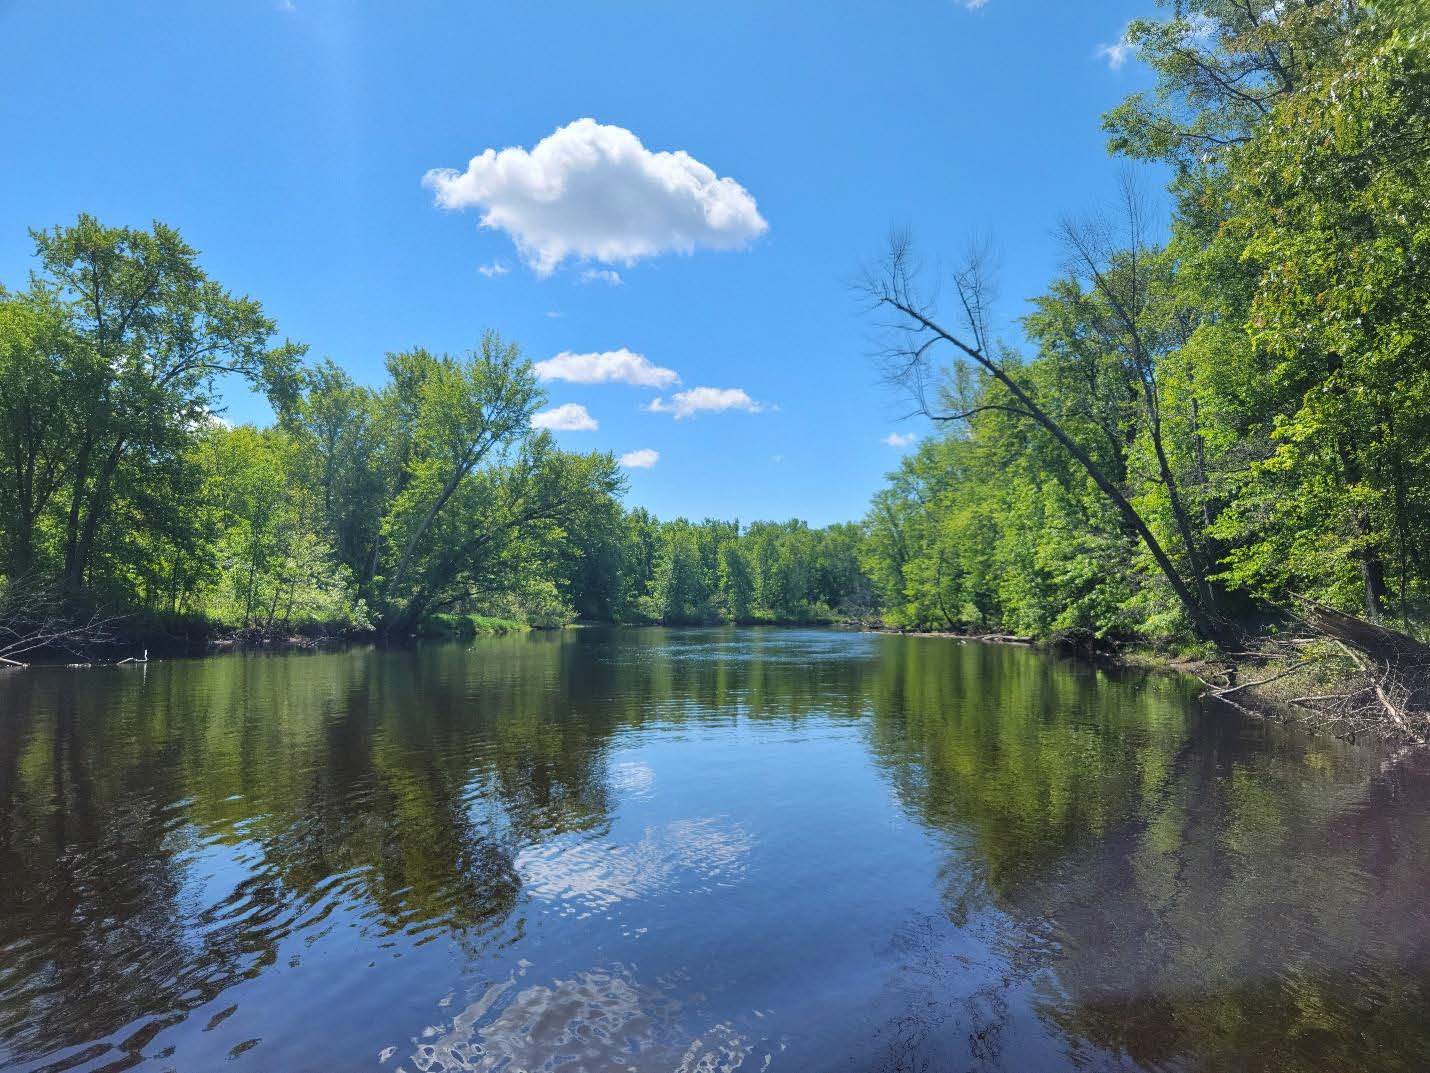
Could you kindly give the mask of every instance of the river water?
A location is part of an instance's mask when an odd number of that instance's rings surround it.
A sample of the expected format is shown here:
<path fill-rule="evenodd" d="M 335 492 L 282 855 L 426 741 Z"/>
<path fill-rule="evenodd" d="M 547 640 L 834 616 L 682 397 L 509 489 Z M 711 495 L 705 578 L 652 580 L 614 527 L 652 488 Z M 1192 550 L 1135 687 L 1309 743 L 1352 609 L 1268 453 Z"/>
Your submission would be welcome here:
<path fill-rule="evenodd" d="M 830 631 L 589 629 L 396 650 L 222 657 L 95 670 L 39 669 L 0 676 L 0 1070 L 452 1073 L 456 1071 L 733 1071 L 1430 1070 L 1430 764 L 1201 708 L 1184 679 L 1097 670 L 1022 649 Z"/>

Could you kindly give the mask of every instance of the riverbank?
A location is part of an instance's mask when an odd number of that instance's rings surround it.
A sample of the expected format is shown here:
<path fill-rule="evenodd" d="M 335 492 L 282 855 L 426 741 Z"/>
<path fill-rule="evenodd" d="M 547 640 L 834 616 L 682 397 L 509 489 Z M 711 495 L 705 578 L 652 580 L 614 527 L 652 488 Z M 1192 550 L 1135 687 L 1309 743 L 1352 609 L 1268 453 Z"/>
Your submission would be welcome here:
<path fill-rule="evenodd" d="M 1189 675 L 1206 687 L 1200 699 L 1224 705 L 1244 715 L 1270 719 L 1352 742 L 1372 740 L 1420 749 L 1430 748 L 1430 649 L 1415 639 L 1382 626 L 1316 605 L 1308 611 L 1317 631 L 1305 636 L 1264 631 L 1247 637 L 1234 650 L 1215 653 L 1191 653 L 1158 647 L 1143 641 L 1122 643 L 1087 636 L 1040 638 L 997 633 L 983 634 L 865 627 L 874 632 L 1030 647 L 1103 665 Z"/>
<path fill-rule="evenodd" d="M 1430 649 L 1409 636 L 1326 608 L 1316 608 L 1321 632 L 1300 636 L 1266 630 L 1244 638 L 1236 650 L 1214 653 L 1171 649 L 1140 641 L 1117 641 L 1081 634 L 1043 638 L 1013 634 L 899 629 L 861 621 L 773 622 L 758 624 L 777 628 L 814 626 L 1032 648 L 1102 666 L 1185 674 L 1203 684 L 1202 699 L 1257 718 L 1267 718 L 1354 742 L 1371 739 L 1418 748 L 1430 747 Z M 56 630 L 57 642 L 2 662 L 10 670 L 35 665 L 94 666 L 245 651 L 291 651 L 394 640 L 373 629 L 340 624 L 312 624 L 290 629 L 235 629 L 192 617 L 134 615 L 95 619 L 90 625 Z M 425 620 L 407 640 L 441 639 L 464 640 L 525 632 L 538 628 L 516 619 L 477 615 L 439 615 Z M 580 622 L 568 625 L 671 625 Z"/>
<path fill-rule="evenodd" d="M 185 658 L 245 650 L 274 651 L 313 649 L 346 644 L 424 640 L 466 640 L 544 630 L 607 626 L 697 628 L 709 626 L 832 627 L 853 625 L 826 619 L 794 620 L 765 620 L 731 623 L 608 622 L 596 620 L 535 624 L 508 617 L 468 614 L 438 614 L 423 620 L 410 634 L 395 636 L 370 627 L 358 627 L 345 623 L 316 623 L 268 628 L 239 628 L 196 617 L 139 613 L 117 614 L 98 612 L 85 621 L 56 622 L 47 630 L 48 642 L 18 645 L 15 658 L 5 659 L 7 651 L 0 647 L 0 667 L 23 668 L 32 665 L 102 665 L 162 658 Z"/>

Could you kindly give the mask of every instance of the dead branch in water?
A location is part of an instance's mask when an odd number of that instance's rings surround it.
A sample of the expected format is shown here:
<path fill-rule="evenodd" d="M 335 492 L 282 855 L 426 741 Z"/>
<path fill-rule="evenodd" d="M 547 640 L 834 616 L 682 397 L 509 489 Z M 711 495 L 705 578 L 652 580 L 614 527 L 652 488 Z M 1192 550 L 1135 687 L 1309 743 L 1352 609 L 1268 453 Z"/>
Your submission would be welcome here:
<path fill-rule="evenodd" d="M 1246 689 L 1268 684 L 1286 677 L 1311 664 L 1318 662 L 1316 657 L 1299 661 L 1288 668 L 1270 676 L 1237 685 L 1213 690 L 1212 695 L 1219 699 L 1224 699 L 1228 696 Z"/>
<path fill-rule="evenodd" d="M 1315 714 L 1314 724 L 1350 739 L 1367 734 L 1391 738 L 1421 746 L 1430 745 L 1430 647 L 1409 635 L 1304 598 L 1302 620 L 1321 645 L 1334 646 L 1349 663 L 1349 671 L 1327 681 L 1311 682 L 1321 689 L 1280 700 L 1282 704 Z M 1226 686 L 1209 686 L 1205 696 L 1248 710 L 1229 696 L 1245 690 L 1252 690 L 1288 677 L 1335 654 L 1306 657 L 1307 638 L 1270 643 L 1254 655 L 1270 666 L 1295 654 L 1296 662 L 1268 676 L 1234 686 L 1228 673 Z"/>
<path fill-rule="evenodd" d="M 0 664 L 21 669 L 29 664 L 20 658 L 37 652 L 63 652 L 84 659 L 93 649 L 114 643 L 114 625 L 124 617 L 95 611 L 77 613 L 65 607 L 63 601 L 44 586 L 23 584 L 23 579 L 16 579 L 0 589 Z"/>

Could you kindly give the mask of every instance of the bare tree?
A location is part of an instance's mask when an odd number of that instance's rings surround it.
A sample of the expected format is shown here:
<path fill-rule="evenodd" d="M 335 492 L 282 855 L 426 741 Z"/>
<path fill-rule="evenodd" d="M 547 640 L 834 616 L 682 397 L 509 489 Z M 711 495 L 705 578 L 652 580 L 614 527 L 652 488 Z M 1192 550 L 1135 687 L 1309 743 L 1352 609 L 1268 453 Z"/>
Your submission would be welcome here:
<path fill-rule="evenodd" d="M 53 587 L 27 576 L 8 580 L 0 588 L 0 666 L 23 667 L 28 665 L 19 658 L 37 652 L 65 652 L 86 660 L 94 648 L 112 643 L 114 639 L 113 627 L 120 617 L 94 612 L 86 616 L 75 616 Z"/>
<path fill-rule="evenodd" d="M 894 319 L 883 324 L 888 336 L 883 353 L 887 378 L 908 390 L 919 412 L 938 422 L 963 422 L 983 411 L 1002 411 L 1038 424 L 1084 469 L 1150 553 L 1201 639 L 1221 642 L 1220 624 L 1208 613 L 1135 506 L 1089 454 L 1033 396 L 1004 357 L 995 354 L 990 334 L 988 300 L 992 289 L 988 279 L 986 247 L 975 249 L 952 276 L 963 322 L 963 331 L 944 326 L 934 300 L 921 290 L 909 234 L 897 231 L 891 238 L 887 255 L 867 273 L 862 285 L 873 309 L 891 312 Z M 970 367 L 998 381 L 1007 391 L 1013 402 L 989 402 L 958 389 L 967 381 L 961 370 Z M 938 366 L 930 355 L 941 346 L 951 347 L 955 355 L 951 370 Z"/>

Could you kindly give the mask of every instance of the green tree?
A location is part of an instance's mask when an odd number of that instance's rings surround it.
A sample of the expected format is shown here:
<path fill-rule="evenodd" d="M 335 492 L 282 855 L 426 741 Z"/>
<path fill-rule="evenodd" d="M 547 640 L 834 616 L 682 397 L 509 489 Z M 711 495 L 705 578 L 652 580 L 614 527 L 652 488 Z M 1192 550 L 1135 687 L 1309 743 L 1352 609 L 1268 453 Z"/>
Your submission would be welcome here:
<path fill-rule="evenodd" d="M 68 318 L 69 392 L 65 402 L 77 426 L 65 467 L 66 483 L 60 534 L 63 583 L 74 594 L 91 580 L 100 529 L 119 497 L 154 498 L 164 494 L 165 467 L 157 462 L 180 457 L 218 401 L 217 380 L 223 374 L 238 374 L 263 388 L 280 409 L 291 397 L 301 348 L 291 343 L 270 346 L 276 328 L 256 301 L 228 293 L 198 267 L 196 252 L 171 228 L 156 222 L 149 231 L 107 227 L 83 214 L 73 226 L 33 232 L 39 266 L 31 285 L 36 301 L 61 304 Z"/>
<path fill-rule="evenodd" d="M 720 564 L 718 578 L 718 605 L 721 616 L 729 621 L 740 623 L 751 621 L 754 611 L 755 586 L 751 567 L 745 551 L 738 542 L 732 541 L 724 544 L 720 549 Z"/>
<path fill-rule="evenodd" d="M 9 295 L 0 289 L 0 518 L 0 548 L 5 574 L 12 578 L 26 577 L 46 565 L 37 561 L 42 549 L 41 521 L 65 486 L 78 431 L 73 402 L 80 389 L 74 357 L 76 342 L 72 337 L 65 307 L 43 291 Z"/>

